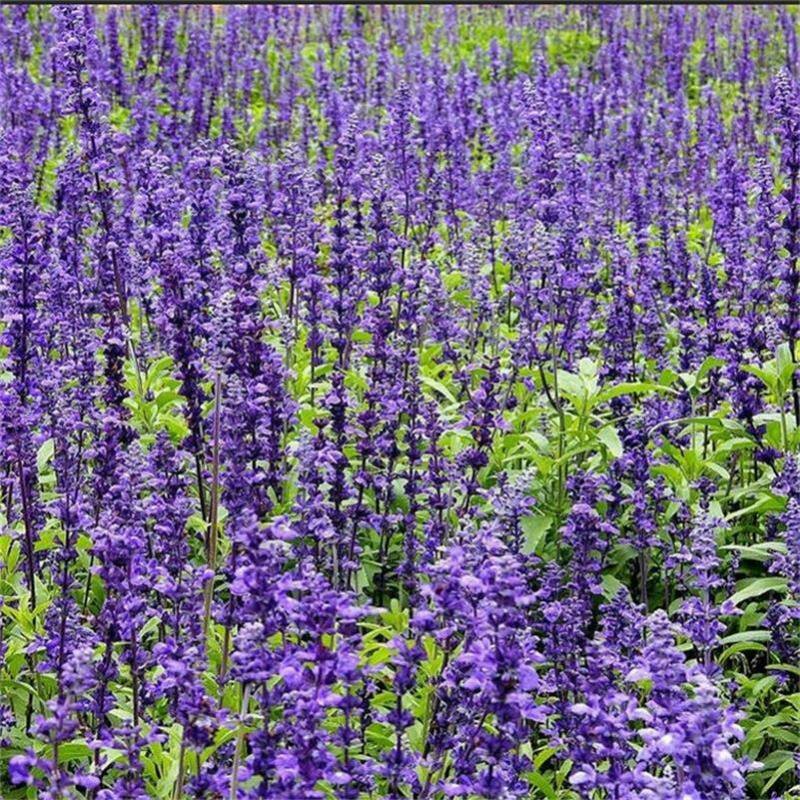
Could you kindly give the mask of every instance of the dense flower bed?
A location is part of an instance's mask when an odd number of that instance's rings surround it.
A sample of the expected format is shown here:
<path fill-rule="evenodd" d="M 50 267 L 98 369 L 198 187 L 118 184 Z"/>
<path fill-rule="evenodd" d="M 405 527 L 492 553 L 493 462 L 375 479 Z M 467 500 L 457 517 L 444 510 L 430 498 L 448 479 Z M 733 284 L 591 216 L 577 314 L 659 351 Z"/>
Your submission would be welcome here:
<path fill-rule="evenodd" d="M 764 7 L 12 7 L 0 8 L 0 797 L 45 800 L 495 798 L 686 800 L 797 797 L 800 694 L 800 91 L 796 10 Z"/>

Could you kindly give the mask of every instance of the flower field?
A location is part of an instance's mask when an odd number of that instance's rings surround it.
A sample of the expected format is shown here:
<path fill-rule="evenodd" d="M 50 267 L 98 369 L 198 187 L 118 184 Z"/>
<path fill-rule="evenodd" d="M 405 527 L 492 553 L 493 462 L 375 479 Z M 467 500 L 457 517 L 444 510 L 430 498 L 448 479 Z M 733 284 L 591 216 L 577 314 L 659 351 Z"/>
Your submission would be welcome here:
<path fill-rule="evenodd" d="M 800 798 L 800 13 L 789 6 L 190 6 L 0 6 L 0 797 L 4 800 L 257 800 L 718 800 Z"/>

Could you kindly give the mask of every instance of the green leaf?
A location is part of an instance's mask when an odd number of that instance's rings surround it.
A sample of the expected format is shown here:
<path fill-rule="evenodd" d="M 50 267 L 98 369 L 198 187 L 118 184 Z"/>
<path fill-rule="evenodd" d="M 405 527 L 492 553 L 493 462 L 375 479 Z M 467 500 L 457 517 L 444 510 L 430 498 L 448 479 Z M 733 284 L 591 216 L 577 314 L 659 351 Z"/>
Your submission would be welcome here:
<path fill-rule="evenodd" d="M 705 469 L 716 474 L 724 481 L 728 481 L 730 478 L 730 473 L 725 468 L 720 465 L 709 461 L 705 463 Z"/>
<path fill-rule="evenodd" d="M 788 343 L 784 342 L 779 345 L 776 350 L 776 356 L 775 360 L 778 373 L 783 380 L 788 380 L 796 369 L 790 348 Z"/>
<path fill-rule="evenodd" d="M 759 596 L 771 591 L 781 592 L 785 592 L 787 588 L 787 579 L 778 577 L 765 577 L 752 580 L 743 588 L 732 595 L 730 599 L 733 604 L 738 605 L 746 600 Z"/>
<path fill-rule="evenodd" d="M 546 535 L 553 521 L 552 515 L 530 515 L 521 519 L 521 526 L 525 536 L 525 540 L 523 550 L 526 554 L 535 552 L 539 545 Z"/>
<path fill-rule="evenodd" d="M 792 665 L 786 664 L 771 664 L 766 666 L 767 670 L 783 671 L 788 672 L 800 676 L 800 667 Z"/>
<path fill-rule="evenodd" d="M 713 369 L 725 366 L 725 361 L 717 357 L 709 356 L 703 362 L 697 372 L 697 378 L 698 382 L 701 380 Z"/>
<path fill-rule="evenodd" d="M 574 400 L 583 400 L 586 395 L 586 388 L 584 383 L 578 375 L 559 369 L 557 374 L 560 393 L 570 396 Z"/>
<path fill-rule="evenodd" d="M 623 446 L 617 431 L 613 425 L 609 425 L 600 429 L 597 434 L 599 440 L 605 445 L 612 457 L 619 458 L 623 453 Z"/>
<path fill-rule="evenodd" d="M 793 756 L 789 754 L 772 773 L 771 777 L 763 787 L 762 794 L 766 794 L 777 781 L 785 774 L 795 767 L 796 762 Z"/>
<path fill-rule="evenodd" d="M 725 545 L 720 549 L 735 551 L 740 553 L 743 559 L 755 560 L 763 563 L 771 560 L 776 552 L 785 552 L 785 544 L 778 542 L 765 542 L 754 545 L 747 546 L 739 545 Z"/>
<path fill-rule="evenodd" d="M 579 374 L 587 379 L 591 379 L 597 376 L 597 365 L 589 357 L 583 357 L 578 362 Z"/>
<path fill-rule="evenodd" d="M 533 764 L 537 771 L 554 755 L 558 752 L 558 748 L 546 747 L 534 757 Z"/>
<path fill-rule="evenodd" d="M 742 652 L 764 652 L 768 649 L 764 645 L 757 642 L 747 641 L 742 641 L 727 648 L 718 656 L 718 663 L 723 664 L 732 656 Z"/>
<path fill-rule="evenodd" d="M 441 394 L 453 404 L 457 404 L 457 400 L 450 390 L 440 381 L 426 375 L 422 374 L 418 377 L 420 377 L 421 382 L 435 391 Z"/>
<path fill-rule="evenodd" d="M 158 393 L 155 401 L 157 406 L 160 410 L 167 406 L 175 404 L 183 399 L 181 394 L 173 390 L 166 389 Z"/>
<path fill-rule="evenodd" d="M 80 740 L 74 740 L 74 741 L 61 744 L 58 749 L 58 759 L 60 763 L 66 761 L 88 758 L 92 755 L 92 751 L 84 741 Z"/>
<path fill-rule="evenodd" d="M 47 464 L 52 458 L 54 454 L 54 440 L 51 438 L 43 442 L 39 448 L 37 454 L 37 468 L 39 473 L 43 472 Z"/>
<path fill-rule="evenodd" d="M 624 382 L 610 387 L 601 391 L 597 397 L 598 402 L 604 402 L 623 395 L 632 394 L 638 394 L 665 393 L 674 394 L 675 390 L 671 389 L 670 387 L 650 382 Z"/>
<path fill-rule="evenodd" d="M 547 800 L 558 800 L 558 795 L 550 780 L 541 773 L 535 772 L 537 773 L 528 773 L 526 777 L 531 784 L 533 786 L 540 791 Z"/>
<path fill-rule="evenodd" d="M 734 511 L 727 515 L 726 519 L 730 521 L 752 513 L 759 513 L 765 511 L 772 511 L 779 510 L 782 504 L 778 499 L 768 496 L 759 498 L 750 505 L 744 508 Z"/>
<path fill-rule="evenodd" d="M 753 630 L 749 631 L 744 631 L 729 635 L 720 640 L 720 643 L 724 645 L 746 642 L 765 642 L 770 641 L 771 635 L 769 631 L 759 630 Z"/>
<path fill-rule="evenodd" d="M 606 574 L 602 576 L 602 588 L 603 594 L 606 598 L 611 599 L 618 593 L 620 589 L 624 588 L 624 584 L 611 574 Z"/>

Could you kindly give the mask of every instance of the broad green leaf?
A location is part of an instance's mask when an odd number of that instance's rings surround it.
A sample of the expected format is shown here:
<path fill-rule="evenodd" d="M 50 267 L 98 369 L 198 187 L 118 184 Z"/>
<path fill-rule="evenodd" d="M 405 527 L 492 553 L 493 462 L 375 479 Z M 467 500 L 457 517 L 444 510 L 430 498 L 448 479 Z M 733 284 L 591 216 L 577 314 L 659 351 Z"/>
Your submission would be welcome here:
<path fill-rule="evenodd" d="M 760 596 L 771 591 L 780 592 L 785 592 L 787 588 L 787 579 L 778 577 L 764 577 L 752 580 L 743 588 L 732 595 L 730 601 L 736 605 L 752 598 Z"/>
<path fill-rule="evenodd" d="M 597 433 L 598 438 L 607 448 L 612 457 L 619 458 L 623 453 L 623 445 L 615 426 L 609 425 L 600 429 Z"/>
<path fill-rule="evenodd" d="M 526 553 L 532 553 L 536 551 L 539 545 L 546 535 L 553 522 L 553 517 L 550 515 L 543 515 L 537 514 L 524 517 L 521 521 L 521 526 L 525 535 L 525 540 L 523 550 Z"/>
<path fill-rule="evenodd" d="M 457 400 L 450 390 L 440 381 L 433 378 L 427 375 L 421 374 L 419 377 L 421 382 L 435 391 L 441 394 L 453 404 L 457 404 Z"/>
<path fill-rule="evenodd" d="M 39 473 L 43 472 L 46 466 L 52 458 L 54 454 L 54 440 L 51 438 L 44 441 L 40 446 L 37 453 L 37 468 Z"/>

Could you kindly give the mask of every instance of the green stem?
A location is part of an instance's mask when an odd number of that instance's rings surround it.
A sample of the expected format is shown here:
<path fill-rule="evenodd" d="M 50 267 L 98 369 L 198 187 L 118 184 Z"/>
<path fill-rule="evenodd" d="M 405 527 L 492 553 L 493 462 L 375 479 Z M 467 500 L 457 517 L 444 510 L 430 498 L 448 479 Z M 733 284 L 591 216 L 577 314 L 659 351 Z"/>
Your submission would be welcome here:
<path fill-rule="evenodd" d="M 185 774 L 185 755 L 186 751 L 185 736 L 185 732 L 182 730 L 179 757 L 179 769 L 175 787 L 174 800 L 181 800 L 183 793 Z"/>
<path fill-rule="evenodd" d="M 231 777 L 231 787 L 230 800 L 236 800 L 238 787 L 238 775 L 241 761 L 242 749 L 245 734 L 243 722 L 240 718 L 233 758 Z M 245 686 L 242 698 L 240 713 L 240 717 L 247 713 L 249 702 L 251 688 L 249 684 Z"/>
<path fill-rule="evenodd" d="M 211 493 L 211 503 L 209 533 L 207 545 L 207 562 L 212 574 L 206 582 L 204 589 L 204 610 L 203 633 L 207 637 L 209 627 L 214 583 L 214 574 L 216 567 L 218 531 L 219 501 L 220 431 L 221 381 L 221 376 L 218 370 L 215 379 L 215 396 L 213 430 L 212 472 Z"/>

